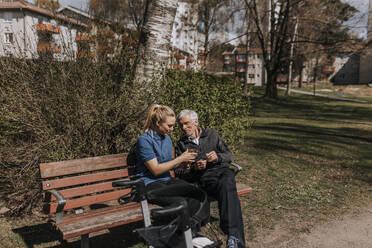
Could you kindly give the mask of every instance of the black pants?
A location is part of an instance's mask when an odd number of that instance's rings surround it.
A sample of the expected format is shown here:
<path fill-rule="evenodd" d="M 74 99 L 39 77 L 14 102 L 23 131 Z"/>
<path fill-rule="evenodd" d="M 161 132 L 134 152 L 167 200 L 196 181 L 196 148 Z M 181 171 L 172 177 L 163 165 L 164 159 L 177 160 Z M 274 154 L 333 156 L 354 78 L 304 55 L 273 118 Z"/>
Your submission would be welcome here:
<path fill-rule="evenodd" d="M 198 232 L 201 225 L 209 219 L 209 204 L 207 200 L 206 193 L 197 187 L 180 179 L 172 178 L 167 181 L 158 181 L 151 183 L 146 186 L 147 198 L 149 202 L 163 207 L 171 206 L 175 206 L 179 205 L 182 201 L 186 200 L 187 201 L 192 223 L 193 232 Z"/>
<path fill-rule="evenodd" d="M 244 228 L 241 209 L 239 197 L 238 196 L 236 187 L 235 174 L 233 170 L 227 167 L 221 167 L 214 169 L 209 169 L 203 173 L 203 174 L 200 178 L 199 183 L 202 189 L 206 191 L 208 195 L 213 196 L 218 201 L 218 205 L 220 217 L 220 226 L 223 232 L 227 235 L 232 235 L 239 239 L 240 243 L 238 247 L 245 248 Z"/>

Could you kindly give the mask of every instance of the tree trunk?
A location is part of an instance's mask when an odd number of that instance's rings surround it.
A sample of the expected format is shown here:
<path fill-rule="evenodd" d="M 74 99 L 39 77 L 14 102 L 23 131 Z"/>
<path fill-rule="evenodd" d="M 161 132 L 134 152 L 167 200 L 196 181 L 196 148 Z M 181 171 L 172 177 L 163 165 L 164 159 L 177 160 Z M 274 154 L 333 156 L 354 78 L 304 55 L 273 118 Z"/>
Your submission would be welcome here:
<path fill-rule="evenodd" d="M 245 79 L 243 91 L 245 95 L 246 94 L 248 93 L 248 87 L 249 73 L 248 68 L 249 70 L 249 57 L 251 37 L 250 30 L 250 22 L 248 9 L 245 14 L 245 19 L 247 26 L 246 46 L 246 53 L 245 74 Z"/>
<path fill-rule="evenodd" d="M 300 68 L 299 77 L 298 88 L 301 88 L 302 87 L 303 73 L 303 68 L 305 67 L 301 66 Z"/>
<path fill-rule="evenodd" d="M 140 37 L 140 41 L 137 53 L 137 60 L 135 64 L 135 81 L 138 82 L 150 81 L 154 76 L 157 77 L 161 75 L 163 69 L 167 66 L 169 59 L 170 43 L 172 28 L 178 5 L 178 0 L 147 0 L 143 20 L 144 18 L 143 25 Z"/>
<path fill-rule="evenodd" d="M 277 98 L 278 94 L 277 93 L 277 86 L 275 82 L 276 74 L 276 73 L 269 72 L 268 74 L 268 78 L 265 93 L 265 97 L 272 98 Z"/>

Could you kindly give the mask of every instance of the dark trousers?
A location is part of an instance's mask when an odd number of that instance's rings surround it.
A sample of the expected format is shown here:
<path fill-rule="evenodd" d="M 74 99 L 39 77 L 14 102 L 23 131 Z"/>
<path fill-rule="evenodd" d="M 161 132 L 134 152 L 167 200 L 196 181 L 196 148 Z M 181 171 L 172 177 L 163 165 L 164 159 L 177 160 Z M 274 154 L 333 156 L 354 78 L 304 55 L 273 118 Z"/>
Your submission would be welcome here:
<path fill-rule="evenodd" d="M 175 206 L 179 205 L 183 201 L 187 201 L 192 223 L 191 222 L 193 232 L 198 232 L 202 223 L 209 219 L 209 204 L 206 198 L 206 193 L 197 187 L 180 179 L 176 178 L 172 178 L 167 181 L 158 181 L 151 183 L 146 186 L 147 196 L 147 200 L 151 203 L 164 207 L 171 206 Z"/>
<path fill-rule="evenodd" d="M 213 197 L 218 201 L 218 205 L 220 217 L 220 226 L 223 232 L 227 235 L 232 235 L 239 239 L 240 243 L 238 247 L 245 248 L 244 228 L 241 209 L 239 197 L 238 196 L 236 187 L 235 174 L 233 170 L 227 167 L 219 167 L 221 168 L 209 169 L 204 172 L 199 181 L 201 188 L 207 192 L 207 194 Z"/>

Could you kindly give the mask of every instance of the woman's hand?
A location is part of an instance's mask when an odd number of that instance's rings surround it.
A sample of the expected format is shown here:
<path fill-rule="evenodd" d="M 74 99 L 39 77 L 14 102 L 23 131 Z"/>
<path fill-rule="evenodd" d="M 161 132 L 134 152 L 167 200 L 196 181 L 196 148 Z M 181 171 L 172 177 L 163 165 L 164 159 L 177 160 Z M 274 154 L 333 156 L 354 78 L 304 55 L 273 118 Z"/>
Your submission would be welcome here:
<path fill-rule="evenodd" d="M 194 162 L 195 158 L 196 158 L 197 154 L 196 152 L 191 152 L 188 150 L 187 150 L 179 156 L 180 161 L 181 163 L 184 162 L 190 163 Z"/>

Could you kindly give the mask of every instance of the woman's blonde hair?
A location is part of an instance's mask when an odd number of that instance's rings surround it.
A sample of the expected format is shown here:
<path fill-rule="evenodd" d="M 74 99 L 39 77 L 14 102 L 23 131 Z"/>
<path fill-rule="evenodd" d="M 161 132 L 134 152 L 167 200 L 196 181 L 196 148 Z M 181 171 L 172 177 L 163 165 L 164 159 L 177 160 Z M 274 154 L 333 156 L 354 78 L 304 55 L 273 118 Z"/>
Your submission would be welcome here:
<path fill-rule="evenodd" d="M 150 108 L 148 112 L 146 120 L 144 126 L 145 132 L 149 131 L 150 128 L 153 129 L 156 127 L 156 123 L 159 122 L 161 122 L 160 123 L 165 121 L 166 117 L 175 117 L 175 114 L 173 110 L 169 107 L 165 105 L 163 105 L 153 104 Z"/>

